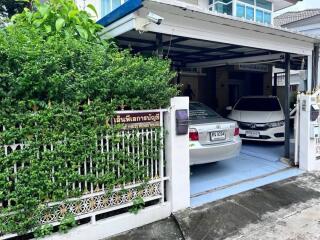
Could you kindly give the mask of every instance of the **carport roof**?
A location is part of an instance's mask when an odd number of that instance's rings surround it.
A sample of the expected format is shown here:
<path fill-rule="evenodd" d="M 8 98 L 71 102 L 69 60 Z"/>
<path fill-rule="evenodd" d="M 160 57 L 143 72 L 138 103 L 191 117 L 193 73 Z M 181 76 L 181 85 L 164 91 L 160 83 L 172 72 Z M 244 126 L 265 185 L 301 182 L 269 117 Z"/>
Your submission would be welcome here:
<path fill-rule="evenodd" d="M 148 7 L 156 4 L 159 5 L 167 5 L 173 7 L 177 7 L 182 9 L 185 11 L 196 12 L 212 16 L 212 21 L 219 19 L 226 22 L 226 24 L 233 23 L 237 27 L 254 27 L 258 30 L 264 29 L 264 30 L 269 32 L 271 29 L 275 33 L 283 32 L 286 36 L 290 38 L 294 37 L 298 38 L 305 37 L 310 39 L 308 40 L 316 43 L 320 43 L 320 37 L 310 34 L 303 33 L 293 29 L 282 28 L 281 26 L 270 25 L 266 24 L 259 23 L 245 19 L 243 19 L 225 14 L 222 14 L 214 11 L 210 11 L 199 7 L 195 5 L 185 3 L 180 1 L 174 0 L 128 0 L 125 3 L 107 15 L 100 19 L 97 23 L 107 27 L 116 21 L 117 21 L 131 13 L 135 12 L 143 7 Z"/>
<path fill-rule="evenodd" d="M 266 56 L 287 52 L 299 55 L 299 59 L 295 62 L 297 69 L 305 66 L 301 60 L 301 55 L 311 55 L 315 43 L 320 42 L 320 38 L 296 32 L 295 31 L 273 26 L 261 24 L 227 15 L 217 13 L 174 0 L 128 0 L 128 1 L 105 17 L 98 22 L 106 27 L 103 33 L 105 38 L 116 38 L 120 46 L 125 48 L 129 46 L 136 52 L 142 52 L 145 54 L 151 54 L 159 47 L 156 43 L 156 34 L 160 32 L 163 36 L 163 54 L 169 57 L 176 63 L 183 65 L 191 65 L 203 62 L 225 60 L 245 57 Z M 150 22 L 147 16 L 150 11 L 164 17 L 163 23 L 160 25 Z"/>
<path fill-rule="evenodd" d="M 169 35 L 163 35 L 163 56 L 166 58 L 170 58 L 176 66 L 186 67 L 186 66 L 198 63 L 212 61 L 226 61 L 239 58 L 240 59 L 244 58 L 251 59 L 254 61 L 255 57 L 261 57 L 263 56 L 267 57 L 274 56 L 279 60 L 278 67 L 281 67 L 281 60 L 282 56 L 275 51 L 253 48 L 236 45 L 201 40 L 182 37 Z M 135 30 L 124 33 L 124 34 L 115 38 L 119 46 L 125 48 L 130 47 L 134 53 L 142 53 L 146 55 L 154 55 L 157 47 L 156 44 L 156 33 L 152 32 L 146 32 L 142 34 Z M 307 60 L 300 56 L 293 56 L 292 61 L 292 69 L 300 69 L 303 61 Z"/>

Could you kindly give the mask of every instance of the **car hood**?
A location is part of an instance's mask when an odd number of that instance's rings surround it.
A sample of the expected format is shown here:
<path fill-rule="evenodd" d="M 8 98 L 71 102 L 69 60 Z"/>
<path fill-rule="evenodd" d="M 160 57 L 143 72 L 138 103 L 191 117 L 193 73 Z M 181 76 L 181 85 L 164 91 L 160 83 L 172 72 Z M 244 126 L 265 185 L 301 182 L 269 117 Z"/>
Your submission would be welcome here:
<path fill-rule="evenodd" d="M 234 110 L 229 114 L 228 118 L 236 121 L 243 122 L 262 123 L 266 123 L 271 122 L 280 121 L 284 120 L 284 116 L 283 111 L 242 111 Z"/>

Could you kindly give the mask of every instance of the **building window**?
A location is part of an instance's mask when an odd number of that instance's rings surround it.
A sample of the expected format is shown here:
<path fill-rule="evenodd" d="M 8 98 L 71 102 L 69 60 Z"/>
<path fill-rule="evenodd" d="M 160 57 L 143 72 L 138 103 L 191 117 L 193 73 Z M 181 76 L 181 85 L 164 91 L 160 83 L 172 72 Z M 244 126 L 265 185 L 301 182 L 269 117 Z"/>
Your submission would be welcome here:
<path fill-rule="evenodd" d="M 217 12 L 225 14 L 232 15 L 232 10 L 233 0 L 209 0 L 209 10 L 213 10 Z"/>
<path fill-rule="evenodd" d="M 233 0 L 236 1 L 237 10 L 236 12 L 236 16 L 261 23 L 270 24 L 272 23 L 272 3 L 268 1 L 264 0 Z"/>
<path fill-rule="evenodd" d="M 254 8 L 249 6 L 247 6 L 246 9 L 246 19 L 249 20 L 254 20 Z"/>
<path fill-rule="evenodd" d="M 271 24 L 271 13 L 265 12 L 264 13 L 264 23 Z"/>
<path fill-rule="evenodd" d="M 104 16 L 108 14 L 120 6 L 128 0 L 101 0 L 102 2 L 101 6 L 102 6 L 101 8 L 102 16 Z"/>
<path fill-rule="evenodd" d="M 245 6 L 241 4 L 237 4 L 237 11 L 236 12 L 237 16 L 236 14 L 237 17 L 244 18 L 245 16 Z"/>
<path fill-rule="evenodd" d="M 256 22 L 264 23 L 263 22 L 263 11 L 258 9 L 256 9 Z"/>
<path fill-rule="evenodd" d="M 265 0 L 256 0 L 256 6 L 260 8 L 266 9 L 267 10 L 272 11 L 272 3 Z"/>

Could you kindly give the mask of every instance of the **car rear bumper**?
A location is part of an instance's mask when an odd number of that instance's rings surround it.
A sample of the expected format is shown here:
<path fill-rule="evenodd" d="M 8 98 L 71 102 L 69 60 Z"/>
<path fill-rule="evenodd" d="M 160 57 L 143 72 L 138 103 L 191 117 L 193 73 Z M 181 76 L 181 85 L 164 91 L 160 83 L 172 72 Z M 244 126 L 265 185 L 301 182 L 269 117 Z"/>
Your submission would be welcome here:
<path fill-rule="evenodd" d="M 198 142 L 190 142 L 190 165 L 195 165 L 215 162 L 232 158 L 238 156 L 240 153 L 242 143 L 240 137 L 237 137 L 232 141 L 224 143 L 208 145 L 202 145 Z"/>
<path fill-rule="evenodd" d="M 266 130 L 256 130 L 260 133 L 260 137 L 259 138 L 253 137 L 248 137 L 246 134 L 247 131 L 252 131 L 250 130 L 244 130 L 240 128 L 240 135 L 243 140 L 254 141 L 273 142 L 284 142 L 285 140 L 285 128 L 283 125 L 282 127 L 270 128 Z"/>

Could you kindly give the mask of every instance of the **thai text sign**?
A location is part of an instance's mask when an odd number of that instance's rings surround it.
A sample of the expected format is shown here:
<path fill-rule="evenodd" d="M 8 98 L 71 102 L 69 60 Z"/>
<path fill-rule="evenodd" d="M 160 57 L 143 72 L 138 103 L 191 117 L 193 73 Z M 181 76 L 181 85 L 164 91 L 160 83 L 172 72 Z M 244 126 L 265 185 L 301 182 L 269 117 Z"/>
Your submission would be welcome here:
<path fill-rule="evenodd" d="M 155 127 L 160 126 L 160 112 L 135 112 L 131 113 L 117 113 L 113 119 L 113 123 L 116 124 L 120 124 L 124 125 L 125 128 L 140 128 Z"/>

